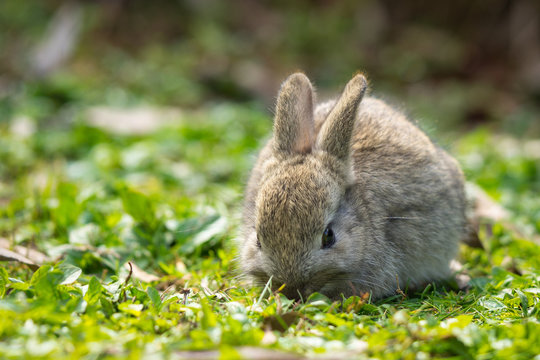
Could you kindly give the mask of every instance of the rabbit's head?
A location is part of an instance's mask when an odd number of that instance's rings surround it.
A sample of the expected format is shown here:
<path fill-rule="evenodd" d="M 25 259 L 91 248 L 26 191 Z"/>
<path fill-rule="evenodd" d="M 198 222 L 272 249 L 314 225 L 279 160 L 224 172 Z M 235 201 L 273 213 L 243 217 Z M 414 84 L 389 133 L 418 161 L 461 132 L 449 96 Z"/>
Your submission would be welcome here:
<path fill-rule="evenodd" d="M 348 84 L 318 132 L 315 131 L 314 116 L 314 93 L 311 83 L 304 74 L 297 73 L 290 76 L 283 84 L 278 95 L 272 140 L 266 150 L 268 154 L 259 164 L 261 176 L 252 211 L 253 224 L 246 237 L 242 260 L 244 269 L 263 284 L 271 277 L 274 290 L 284 285 L 283 292 L 289 297 L 297 298 L 322 289 L 339 274 L 332 271 L 339 256 L 331 251 L 333 247 L 347 246 L 336 241 L 337 234 L 334 222 L 335 214 L 342 203 L 345 191 L 352 178 L 350 163 L 350 144 L 358 107 L 366 90 L 367 83 L 363 75 L 356 75 Z"/>

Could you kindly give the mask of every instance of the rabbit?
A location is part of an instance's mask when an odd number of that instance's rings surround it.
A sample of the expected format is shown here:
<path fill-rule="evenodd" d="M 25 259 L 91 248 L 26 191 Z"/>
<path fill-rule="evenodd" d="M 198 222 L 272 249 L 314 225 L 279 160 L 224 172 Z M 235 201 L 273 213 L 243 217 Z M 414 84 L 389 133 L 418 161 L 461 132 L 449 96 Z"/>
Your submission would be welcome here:
<path fill-rule="evenodd" d="M 449 264 L 456 255 L 459 241 L 466 229 L 464 177 L 456 160 L 436 145 L 401 113 L 380 100 L 366 95 L 367 81 L 362 74 L 355 75 L 348 83 L 339 98 L 316 106 L 314 88 L 304 73 L 294 73 L 285 80 L 278 94 L 272 137 L 260 152 L 250 176 L 245 192 L 239 249 L 241 271 L 256 284 L 263 285 L 271 279 L 272 290 L 279 290 L 290 299 L 305 299 L 315 291 L 334 299 L 367 294 L 374 300 L 396 294 L 397 289 L 416 288 L 433 281 L 445 279 L 451 275 Z"/>

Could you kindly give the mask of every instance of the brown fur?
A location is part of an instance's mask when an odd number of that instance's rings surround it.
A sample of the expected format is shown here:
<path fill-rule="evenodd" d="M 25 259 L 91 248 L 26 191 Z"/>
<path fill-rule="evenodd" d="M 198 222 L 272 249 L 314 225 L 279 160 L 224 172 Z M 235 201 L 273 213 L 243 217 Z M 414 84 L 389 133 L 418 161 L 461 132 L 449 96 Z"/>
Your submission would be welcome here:
<path fill-rule="evenodd" d="M 445 278 L 449 275 L 449 264 L 456 254 L 458 242 L 465 232 L 465 215 L 464 179 L 457 163 L 400 113 L 378 99 L 363 97 L 368 83 L 362 75 L 357 75 L 348 83 L 339 99 L 320 105 L 313 111 L 314 95 L 310 81 L 302 74 L 293 74 L 283 84 L 278 96 L 273 137 L 262 150 L 252 172 L 246 191 L 241 242 L 241 264 L 244 272 L 257 282 L 265 284 L 271 276 L 274 289 L 286 283 L 283 292 L 290 297 L 306 296 L 315 291 L 334 297 L 371 292 L 375 298 L 393 294 L 398 285 L 403 288 Z M 321 249 L 321 234 L 330 223 L 335 234 L 336 242 L 331 248 Z"/>

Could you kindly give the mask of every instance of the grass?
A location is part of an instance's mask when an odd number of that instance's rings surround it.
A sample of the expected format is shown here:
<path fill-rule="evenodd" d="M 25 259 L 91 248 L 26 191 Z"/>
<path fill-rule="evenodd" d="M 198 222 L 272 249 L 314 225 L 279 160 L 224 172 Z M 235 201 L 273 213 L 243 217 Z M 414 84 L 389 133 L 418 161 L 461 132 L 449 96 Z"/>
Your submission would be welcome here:
<path fill-rule="evenodd" d="M 536 241 L 540 228 L 540 165 L 527 145 L 480 129 L 458 139 L 451 146 L 470 180 L 475 181 L 512 212 L 511 221 L 484 228 L 480 235 L 485 250 L 462 245 L 460 257 L 466 273 L 472 277 L 469 290 L 461 291 L 451 282 L 444 285 L 431 284 L 420 293 L 401 294 L 376 302 L 358 296 L 333 303 L 318 293 L 297 304 L 278 294 L 247 286 L 236 277 L 234 241 L 244 180 L 260 144 L 271 129 L 271 115 L 254 105 L 222 103 L 178 115 L 177 120 L 156 132 L 139 135 L 119 135 L 88 125 L 90 103 L 74 100 L 65 112 L 55 110 L 51 93 L 21 92 L 9 102 L 10 121 L 0 123 L 0 235 L 13 251 L 18 245 L 36 249 L 47 258 L 37 270 L 14 260 L 0 263 L 0 353 L 3 358 L 85 358 L 194 357 L 189 351 L 210 350 L 206 355 L 225 358 L 256 357 L 253 347 L 268 349 L 258 356 L 281 358 L 280 350 L 306 356 L 401 359 L 426 358 L 503 359 L 540 359 L 540 247 Z"/>

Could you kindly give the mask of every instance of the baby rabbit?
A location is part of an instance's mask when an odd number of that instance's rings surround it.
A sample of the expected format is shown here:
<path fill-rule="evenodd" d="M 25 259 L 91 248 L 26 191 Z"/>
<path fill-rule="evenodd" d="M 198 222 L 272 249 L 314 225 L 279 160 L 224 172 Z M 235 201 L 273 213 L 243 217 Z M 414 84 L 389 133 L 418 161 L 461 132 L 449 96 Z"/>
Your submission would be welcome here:
<path fill-rule="evenodd" d="M 246 189 L 242 228 L 240 261 L 244 273 L 261 285 L 271 279 L 273 291 L 285 284 L 282 291 L 289 298 L 305 298 L 313 292 L 320 292 L 331 298 L 369 293 L 374 299 L 394 294 L 397 288 L 418 287 L 428 282 L 447 278 L 450 274 L 449 264 L 456 254 L 459 240 L 465 234 L 465 208 L 464 178 L 457 162 L 443 150 L 435 146 L 425 134 L 407 120 L 405 116 L 380 100 L 365 96 L 367 80 L 360 73 L 351 79 L 338 99 L 314 107 L 314 91 L 308 78 L 303 73 L 294 73 L 283 83 L 278 95 L 272 138 L 261 151 Z"/>

